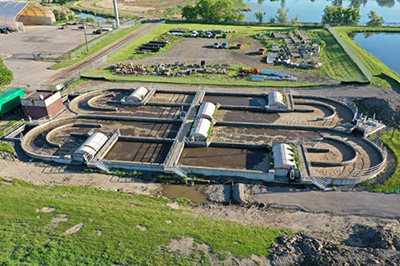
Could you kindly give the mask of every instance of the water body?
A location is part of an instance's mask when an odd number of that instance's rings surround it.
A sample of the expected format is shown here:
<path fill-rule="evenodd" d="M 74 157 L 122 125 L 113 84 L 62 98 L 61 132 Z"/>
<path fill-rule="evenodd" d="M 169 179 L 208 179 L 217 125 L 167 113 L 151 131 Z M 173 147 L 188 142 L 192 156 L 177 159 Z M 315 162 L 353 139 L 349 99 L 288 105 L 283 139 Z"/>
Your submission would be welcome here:
<path fill-rule="evenodd" d="M 354 37 L 354 41 L 366 50 L 375 56 L 388 66 L 399 74 L 400 74 L 400 33 L 357 33 Z"/>
<path fill-rule="evenodd" d="M 91 17 L 98 21 L 102 21 L 107 19 L 106 18 L 101 16 L 94 15 L 92 14 L 86 13 L 80 12 L 82 13 L 75 14 L 75 16 L 81 19 L 85 19 L 89 17 Z"/>
<path fill-rule="evenodd" d="M 264 20 L 267 21 L 272 17 L 276 16 L 277 10 L 282 7 L 288 10 L 289 18 L 293 19 L 297 17 L 299 22 L 321 22 L 323 11 L 326 6 L 333 5 L 347 7 L 356 7 L 360 8 L 361 18 L 360 23 L 365 24 L 368 20 L 368 13 L 372 10 L 376 11 L 379 15 L 384 17 L 386 24 L 391 25 L 400 25 L 400 0 L 319 0 L 281 0 L 279 1 L 265 0 L 263 4 L 259 5 L 257 0 L 243 0 L 253 11 L 245 12 L 245 18 L 249 21 L 256 21 L 255 12 L 261 11 L 266 13 Z"/>

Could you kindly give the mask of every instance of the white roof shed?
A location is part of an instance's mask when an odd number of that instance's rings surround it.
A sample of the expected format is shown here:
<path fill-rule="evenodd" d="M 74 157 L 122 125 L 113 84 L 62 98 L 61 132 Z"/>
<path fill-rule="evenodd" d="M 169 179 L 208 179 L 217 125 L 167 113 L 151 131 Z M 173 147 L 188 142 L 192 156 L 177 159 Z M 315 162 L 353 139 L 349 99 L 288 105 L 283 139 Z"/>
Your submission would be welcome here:
<path fill-rule="evenodd" d="M 210 102 L 206 102 L 202 104 L 199 109 L 196 117 L 199 118 L 205 118 L 211 121 L 213 120 L 213 117 L 216 110 L 216 105 Z"/>
<path fill-rule="evenodd" d="M 212 124 L 210 120 L 204 118 L 200 118 L 200 119 L 195 120 L 193 127 L 191 131 L 190 136 L 196 140 L 197 141 L 206 141 L 208 137 L 208 134 Z"/>
<path fill-rule="evenodd" d="M 139 102 L 143 101 L 143 100 L 148 93 L 150 91 L 144 87 L 140 87 L 136 89 L 135 90 L 135 91 L 131 93 L 127 98 L 126 96 L 126 101 L 129 102 Z"/>
<path fill-rule="evenodd" d="M 100 132 L 96 132 L 89 137 L 75 152 L 72 157 L 75 161 L 85 162 L 86 161 L 85 157 L 89 159 L 92 159 L 96 154 L 104 145 L 107 142 L 108 138 L 106 135 Z"/>
<path fill-rule="evenodd" d="M 295 168 L 296 165 L 294 157 L 293 149 L 290 145 L 286 144 L 277 144 L 273 146 L 273 148 L 274 168 L 284 168 L 286 169 Z"/>
<path fill-rule="evenodd" d="M 37 3 L 30 2 L 4 1 L 0 1 L 0 27 L 7 27 L 12 30 L 23 30 L 23 25 L 52 25 L 55 21 L 55 17 L 52 11 L 44 7 Z"/>
<path fill-rule="evenodd" d="M 276 92 L 272 92 L 268 94 L 268 107 L 273 108 L 287 108 L 287 106 L 284 101 L 284 96 L 282 93 Z"/>

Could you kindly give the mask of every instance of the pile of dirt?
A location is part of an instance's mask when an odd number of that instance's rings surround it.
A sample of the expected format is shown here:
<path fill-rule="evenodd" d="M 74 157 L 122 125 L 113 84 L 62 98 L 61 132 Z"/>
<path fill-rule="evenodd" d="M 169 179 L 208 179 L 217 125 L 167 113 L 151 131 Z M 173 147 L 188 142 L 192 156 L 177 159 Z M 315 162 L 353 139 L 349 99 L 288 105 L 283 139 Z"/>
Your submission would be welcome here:
<path fill-rule="evenodd" d="M 269 257 L 271 265 L 400 265 L 399 233 L 390 228 L 376 227 L 375 228 L 366 226 L 358 225 L 353 228 L 353 234 L 341 244 L 325 238 L 318 238 L 305 234 L 300 234 L 289 236 L 284 236 L 279 239 L 278 243 L 273 246 L 271 253 Z"/>

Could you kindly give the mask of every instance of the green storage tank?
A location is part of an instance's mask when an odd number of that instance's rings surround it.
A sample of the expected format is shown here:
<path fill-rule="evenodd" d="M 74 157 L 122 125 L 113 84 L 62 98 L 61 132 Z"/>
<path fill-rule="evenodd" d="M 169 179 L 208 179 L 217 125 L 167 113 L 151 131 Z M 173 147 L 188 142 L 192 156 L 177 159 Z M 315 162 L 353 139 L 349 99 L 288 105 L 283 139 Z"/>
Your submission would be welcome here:
<path fill-rule="evenodd" d="M 7 113 L 20 106 L 21 104 L 21 100 L 26 94 L 23 88 L 14 88 L 12 89 L 0 94 L 0 116 L 2 116 Z"/>

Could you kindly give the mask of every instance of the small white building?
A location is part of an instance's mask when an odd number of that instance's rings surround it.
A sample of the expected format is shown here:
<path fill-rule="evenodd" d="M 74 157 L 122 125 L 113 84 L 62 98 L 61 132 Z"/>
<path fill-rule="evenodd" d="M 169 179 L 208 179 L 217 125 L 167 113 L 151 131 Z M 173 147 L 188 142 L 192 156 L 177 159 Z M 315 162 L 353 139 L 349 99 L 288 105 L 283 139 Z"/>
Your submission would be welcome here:
<path fill-rule="evenodd" d="M 272 92 L 268 94 L 268 108 L 276 110 L 283 109 L 288 109 L 288 107 L 284 99 L 285 96 L 281 93 L 277 92 Z"/>
<path fill-rule="evenodd" d="M 208 137 L 209 131 L 212 125 L 211 121 L 205 118 L 201 118 L 195 120 L 194 124 L 190 133 L 190 137 L 196 141 L 206 141 Z"/>
<path fill-rule="evenodd" d="M 216 105 L 210 102 L 206 102 L 202 104 L 201 105 L 196 116 L 196 118 L 204 118 L 209 120 L 212 121 L 217 108 Z"/>
<path fill-rule="evenodd" d="M 105 134 L 98 132 L 96 132 L 89 137 L 72 155 L 72 159 L 73 161 L 82 163 L 89 162 L 95 156 L 108 140 L 109 139 Z"/>
<path fill-rule="evenodd" d="M 125 102 L 132 103 L 138 103 L 142 102 L 147 94 L 148 94 L 149 90 L 144 87 L 140 87 L 136 89 L 135 90 L 135 91 L 130 94 L 130 95 L 125 98 Z"/>
<path fill-rule="evenodd" d="M 291 145 L 287 144 L 276 144 L 275 146 L 274 144 L 272 151 L 273 151 L 274 167 L 275 170 L 277 175 L 286 176 L 290 170 L 296 168 L 296 164 L 294 156 L 293 148 Z"/>

